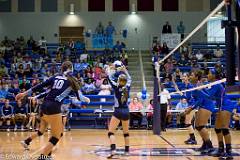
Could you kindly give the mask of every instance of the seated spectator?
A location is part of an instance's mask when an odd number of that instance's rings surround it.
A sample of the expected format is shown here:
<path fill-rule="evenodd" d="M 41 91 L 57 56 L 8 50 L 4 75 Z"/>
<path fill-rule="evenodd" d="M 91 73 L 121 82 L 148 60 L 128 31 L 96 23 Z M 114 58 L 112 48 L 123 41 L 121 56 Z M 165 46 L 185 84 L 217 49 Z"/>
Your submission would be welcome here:
<path fill-rule="evenodd" d="M 174 71 L 173 76 L 176 82 L 181 82 L 182 77 L 182 73 L 178 67 L 175 72 Z"/>
<path fill-rule="evenodd" d="M 150 128 L 151 125 L 152 127 L 153 123 L 153 108 L 154 110 L 153 105 L 153 101 L 154 103 L 153 99 L 151 99 L 149 104 L 147 108 L 147 110 L 151 111 L 152 112 L 148 112 L 147 115 L 148 124 L 148 128 Z"/>
<path fill-rule="evenodd" d="M 220 50 L 220 45 L 219 47 L 218 45 L 216 50 L 214 50 L 214 56 L 217 58 L 221 58 L 223 56 L 223 52 L 221 48 Z"/>
<path fill-rule="evenodd" d="M 98 95 L 111 95 L 111 86 L 106 78 L 105 80 L 104 78 L 103 82 L 100 87 L 100 93 L 99 91 Z M 102 99 L 99 101 L 104 102 L 107 100 L 105 98 L 100 98 Z"/>
<path fill-rule="evenodd" d="M 24 130 L 24 126 L 27 119 L 27 110 L 26 103 L 21 101 L 18 101 L 17 103 L 17 107 L 15 107 L 15 110 L 14 114 L 15 112 L 14 116 L 15 122 L 21 122 L 21 128 L 22 132 Z M 17 123 L 15 125 L 15 126 L 14 130 L 16 131 L 18 127 L 17 128 Z"/>
<path fill-rule="evenodd" d="M 61 106 L 62 117 L 63 125 L 63 131 L 66 131 L 66 127 L 65 127 L 67 122 L 69 111 L 70 104 L 68 102 L 64 102 Z"/>
<path fill-rule="evenodd" d="M 162 48 L 159 42 L 157 42 L 156 45 L 153 46 L 153 52 L 156 53 L 160 53 L 162 50 Z"/>
<path fill-rule="evenodd" d="M 201 50 L 198 50 L 197 54 L 196 55 L 197 60 L 199 61 L 203 61 L 204 56 L 203 55 L 201 52 Z"/>
<path fill-rule="evenodd" d="M 13 116 L 14 111 L 12 106 L 9 104 L 9 100 L 7 99 L 6 98 L 4 106 L 2 107 L 1 116 L 0 122 L 0 126 L 2 126 L 4 122 L 6 122 L 8 127 L 7 130 L 8 131 L 10 131 L 10 127 L 11 123 L 12 120 L 15 125 L 14 118 L 14 114 Z"/>
<path fill-rule="evenodd" d="M 8 94 L 9 94 L 8 89 L 9 88 L 5 86 L 8 84 L 1 85 L 0 83 L 0 102 L 5 101 L 5 97 L 6 99 Z"/>
<path fill-rule="evenodd" d="M 89 78 L 86 83 L 85 82 L 82 88 L 82 89 L 83 94 L 89 95 L 94 94 L 92 95 L 96 94 L 96 88 L 94 83 L 92 79 Z"/>
<path fill-rule="evenodd" d="M 123 54 L 123 50 L 124 46 L 119 42 L 121 41 L 117 41 L 115 45 L 113 47 L 114 56 L 118 58 L 119 57 L 122 52 Z"/>
<path fill-rule="evenodd" d="M 169 53 L 169 49 L 166 42 L 164 42 L 162 47 L 161 54 L 165 55 Z"/>
<path fill-rule="evenodd" d="M 33 73 L 33 70 L 30 64 L 27 64 L 26 68 L 24 72 L 24 75 L 28 78 L 32 77 Z"/>
<path fill-rule="evenodd" d="M 130 126 L 132 127 L 134 126 L 134 122 L 135 120 L 138 121 L 138 128 L 140 128 L 141 127 L 143 115 L 142 114 L 140 111 L 142 110 L 143 106 L 143 104 L 139 101 L 138 97 L 134 97 L 130 103 L 129 106 L 131 112 L 130 115 Z"/>
<path fill-rule="evenodd" d="M 76 62 L 74 64 L 74 70 L 78 73 L 82 70 L 80 60 L 78 59 L 76 59 Z"/>
<path fill-rule="evenodd" d="M 29 108 L 28 112 L 29 120 L 28 125 L 27 123 L 26 127 L 31 130 L 35 130 L 35 128 L 37 117 L 39 113 L 39 110 L 40 106 L 38 102 L 36 101 L 32 101 L 34 100 L 30 101 L 28 106 Z M 32 97 L 36 96 L 35 92 L 32 96 L 34 96 Z"/>
<path fill-rule="evenodd" d="M 32 36 L 30 36 L 29 40 L 27 42 L 27 46 L 31 48 L 33 47 L 36 42 L 34 40 Z"/>
<path fill-rule="evenodd" d="M 0 43 L 0 53 L 3 53 L 4 55 L 6 48 L 5 46 L 4 43 Z"/>
<path fill-rule="evenodd" d="M 238 105 L 236 109 L 234 109 L 233 113 L 233 117 L 232 117 L 235 123 L 234 122 L 234 127 L 236 130 L 240 130 L 240 102 L 239 100 Z"/>
<path fill-rule="evenodd" d="M 45 51 L 47 48 L 47 41 L 43 35 L 39 41 L 38 42 L 38 46 L 41 48 L 39 49 L 43 49 Z"/>
<path fill-rule="evenodd" d="M 18 83 L 13 83 L 11 88 L 9 89 L 9 93 L 11 93 L 14 97 L 20 92 L 19 85 Z"/>
<path fill-rule="evenodd" d="M 31 88 L 31 85 L 29 81 L 28 82 L 26 78 L 23 78 L 22 82 L 20 83 L 19 87 L 21 91 L 25 91 Z"/>
<path fill-rule="evenodd" d="M 180 59 L 177 64 L 179 65 L 177 66 L 185 66 L 189 65 L 189 64 L 184 55 L 182 55 Z"/>
<path fill-rule="evenodd" d="M 174 67 L 171 59 L 167 59 L 167 62 L 164 66 L 166 72 L 168 73 L 172 73 L 173 71 L 173 67 Z"/>
<path fill-rule="evenodd" d="M 23 78 L 25 75 L 23 64 L 20 64 L 18 67 L 18 68 L 16 72 L 16 74 L 17 74 L 19 78 Z"/>
<path fill-rule="evenodd" d="M 0 69 L 0 77 L 6 77 L 8 74 L 8 68 L 3 64 L 1 64 Z"/>
<path fill-rule="evenodd" d="M 178 104 L 176 106 L 176 110 L 181 110 L 182 112 L 186 111 L 184 110 L 189 107 L 187 100 L 185 97 L 181 97 L 180 102 L 178 102 Z M 185 115 L 181 113 L 177 115 L 177 125 L 178 127 L 183 126 L 184 126 L 184 123 Z"/>

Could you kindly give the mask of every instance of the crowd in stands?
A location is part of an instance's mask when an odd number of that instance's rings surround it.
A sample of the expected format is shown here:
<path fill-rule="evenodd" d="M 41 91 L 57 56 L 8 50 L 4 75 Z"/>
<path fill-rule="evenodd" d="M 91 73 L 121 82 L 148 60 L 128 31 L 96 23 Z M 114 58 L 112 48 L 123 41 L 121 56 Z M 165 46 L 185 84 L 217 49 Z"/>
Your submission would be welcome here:
<path fill-rule="evenodd" d="M 27 40 L 22 36 L 15 40 L 11 40 L 6 36 L 0 43 L 0 105 L 7 108 L 1 107 L 1 120 L 0 125 L 4 122 L 12 121 L 14 125 L 20 119 L 22 119 L 24 125 L 27 123 L 26 118 L 30 119 L 29 123 L 26 125 L 32 128 L 32 123 L 36 121 L 34 115 L 30 112 L 30 108 L 33 112 L 35 109 L 30 107 L 28 101 L 22 102 L 15 102 L 15 95 L 23 91 L 27 90 L 31 87 L 47 79 L 51 76 L 60 73 L 61 61 L 70 60 L 74 65 L 74 74 L 82 85 L 82 91 L 84 94 L 105 95 L 111 95 L 111 88 L 108 83 L 107 76 L 105 69 L 108 65 L 116 60 L 121 60 L 127 67 L 128 59 L 127 55 L 124 51 L 125 44 L 117 42 L 112 51 L 102 52 L 98 54 L 94 51 L 90 54 L 86 50 L 81 54 L 76 53 L 75 46 L 76 43 L 71 40 L 67 43 L 59 46 L 53 51 L 48 50 L 47 40 L 42 36 L 38 42 L 31 37 Z M 19 106 L 26 106 L 22 110 L 17 107 Z M 20 128 L 25 128 L 22 124 Z M 6 111 L 6 113 L 2 112 Z"/>

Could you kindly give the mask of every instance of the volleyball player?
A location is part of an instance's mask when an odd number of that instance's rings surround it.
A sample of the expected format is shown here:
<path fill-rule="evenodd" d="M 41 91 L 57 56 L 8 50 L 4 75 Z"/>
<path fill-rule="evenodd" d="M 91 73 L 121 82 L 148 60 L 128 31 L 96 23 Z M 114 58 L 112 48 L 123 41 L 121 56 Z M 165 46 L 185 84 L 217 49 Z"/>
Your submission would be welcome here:
<path fill-rule="evenodd" d="M 208 154 L 212 152 L 213 150 L 213 146 L 209 136 L 209 134 L 206 128 L 209 118 L 211 118 L 211 114 L 214 113 L 215 109 L 214 104 L 212 100 L 205 96 L 202 90 L 196 90 L 192 91 L 192 96 L 194 100 L 194 101 L 189 108 L 185 111 L 187 114 L 191 112 L 193 110 L 197 108 L 198 108 L 198 112 L 196 114 L 196 118 L 195 123 L 196 129 L 199 133 L 203 141 L 203 142 L 202 146 L 196 151 L 200 151 L 203 154 Z M 194 74 L 190 76 L 190 80 L 193 85 L 197 86 L 197 84 L 201 79 L 201 74 L 195 73 Z"/>
<path fill-rule="evenodd" d="M 189 139 L 183 142 L 186 144 L 192 145 L 196 145 L 197 143 L 195 136 L 193 127 L 192 122 L 193 119 L 195 115 L 196 110 L 194 108 L 192 111 L 187 114 L 185 114 L 185 125 L 188 130 L 189 134 Z M 186 74 L 183 74 L 182 78 L 183 86 L 181 86 L 180 90 L 189 89 L 193 87 L 193 86 L 189 81 L 189 74 L 185 73 Z M 192 97 L 191 92 L 185 92 L 187 93 L 182 93 L 183 96 L 186 97 L 188 103 L 191 104 L 192 102 Z"/>
<path fill-rule="evenodd" d="M 67 61 L 62 64 L 61 69 L 61 74 L 54 76 L 43 82 L 22 93 L 19 93 L 16 97 L 17 101 L 22 99 L 27 96 L 29 96 L 34 92 L 36 92 L 40 90 L 45 87 L 49 87 L 49 91 L 44 99 L 43 103 L 41 106 L 41 111 L 42 115 L 41 120 L 40 127 L 39 131 L 28 138 L 24 141 L 26 145 L 29 145 L 33 138 L 43 135 L 44 132 L 49 124 L 50 124 L 51 128 L 51 133 L 52 137 L 50 138 L 48 143 L 43 149 L 41 155 L 38 159 L 41 160 L 49 159 L 49 158 L 48 154 L 51 153 L 52 149 L 58 142 L 61 136 L 63 126 L 62 121 L 61 106 L 63 99 L 67 97 L 72 91 L 76 93 L 78 99 L 83 101 L 90 102 L 88 98 L 83 96 L 80 91 L 80 87 L 78 82 L 72 75 L 73 70 L 73 66 L 71 62 Z"/>
<path fill-rule="evenodd" d="M 211 153 L 212 156 L 219 157 L 226 157 L 227 160 L 233 159 L 231 149 L 232 151 L 231 142 L 231 137 L 229 129 L 229 126 L 232 114 L 237 105 L 230 101 L 225 95 L 225 89 L 223 85 L 224 84 L 216 84 L 206 91 L 206 96 L 214 101 L 216 101 L 216 106 L 218 109 L 218 111 L 216 115 L 215 126 L 215 131 L 217 135 L 218 143 L 218 150 L 215 152 Z M 208 77 L 209 82 L 213 82 L 219 79 L 218 75 L 216 75 L 214 70 L 213 70 L 209 72 Z M 224 140 L 225 142 L 225 147 L 224 146 Z M 226 146 L 226 153 L 224 147 L 225 149 Z"/>
<path fill-rule="evenodd" d="M 110 140 L 110 144 L 111 154 L 107 157 L 112 159 L 115 154 L 116 150 L 116 145 L 115 138 L 114 134 L 120 122 L 122 123 L 123 130 L 123 134 L 125 141 L 125 155 L 129 155 L 129 117 L 130 117 L 128 105 L 130 87 L 131 83 L 131 78 L 125 66 L 121 66 L 121 70 L 122 74 L 118 75 L 117 82 L 114 81 L 114 73 L 112 73 L 108 72 L 108 76 L 110 84 L 111 84 L 114 91 L 114 97 L 115 101 L 114 108 L 114 112 L 111 119 L 109 126 L 108 136 Z"/>

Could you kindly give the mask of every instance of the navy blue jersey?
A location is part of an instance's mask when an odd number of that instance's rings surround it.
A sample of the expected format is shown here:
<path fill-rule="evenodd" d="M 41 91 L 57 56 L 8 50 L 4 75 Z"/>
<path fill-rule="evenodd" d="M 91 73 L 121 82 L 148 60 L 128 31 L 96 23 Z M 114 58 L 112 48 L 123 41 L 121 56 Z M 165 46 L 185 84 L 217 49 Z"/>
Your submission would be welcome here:
<path fill-rule="evenodd" d="M 39 84 L 31 88 L 28 92 L 30 95 L 32 92 L 36 92 L 42 89 L 43 88 L 47 87 L 48 89 L 47 91 L 41 94 L 40 98 L 45 97 L 44 101 L 54 101 L 61 102 L 73 91 L 69 82 L 66 76 L 62 75 L 59 74 L 59 75 L 54 76 Z M 76 94 L 78 99 L 81 100 L 83 99 L 83 96 L 80 90 L 79 91 L 74 94 Z"/>
<path fill-rule="evenodd" d="M 16 106 L 14 112 L 16 114 L 20 114 L 18 113 L 22 114 L 26 114 L 27 113 L 27 109 L 25 105 L 21 105 L 23 106 L 18 107 L 20 106 Z"/>
<path fill-rule="evenodd" d="M 13 107 L 9 105 L 8 107 L 4 106 L 2 108 L 2 115 L 4 116 L 8 116 L 13 114 Z"/>
<path fill-rule="evenodd" d="M 114 91 L 114 103 L 115 101 L 114 107 L 117 108 L 128 108 L 129 97 L 131 82 L 131 78 L 129 74 L 127 73 L 125 73 L 127 77 L 127 84 L 123 87 L 118 86 L 118 85 L 114 80 L 114 79 L 113 75 L 109 75 L 108 78 L 111 85 Z"/>

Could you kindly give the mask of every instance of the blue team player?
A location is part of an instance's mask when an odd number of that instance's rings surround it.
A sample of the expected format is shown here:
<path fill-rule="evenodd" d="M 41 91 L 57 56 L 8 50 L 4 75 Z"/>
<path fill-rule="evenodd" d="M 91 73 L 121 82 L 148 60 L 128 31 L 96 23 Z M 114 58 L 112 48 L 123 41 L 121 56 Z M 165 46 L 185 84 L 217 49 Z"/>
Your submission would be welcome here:
<path fill-rule="evenodd" d="M 32 135 L 24 141 L 24 146 L 28 146 L 35 137 L 43 135 L 44 132 L 50 123 L 51 129 L 51 133 L 52 137 L 49 139 L 49 143 L 43 148 L 41 156 L 37 159 L 42 160 L 49 159 L 49 154 L 51 153 L 52 149 L 58 142 L 61 136 L 62 132 L 63 125 L 62 121 L 61 106 L 64 99 L 72 92 L 74 92 L 79 100 L 88 102 L 89 104 L 90 100 L 86 97 L 84 97 L 80 91 L 80 87 L 79 82 L 72 76 L 73 68 L 73 64 L 69 61 L 67 61 L 62 64 L 61 69 L 62 73 L 52 77 L 45 81 L 33 87 L 26 92 L 20 93 L 15 97 L 17 101 L 22 99 L 27 96 L 29 96 L 34 92 L 41 90 L 46 87 L 50 90 L 44 95 L 45 97 L 43 103 L 41 106 L 41 112 L 42 114 L 41 119 L 40 128 L 38 132 Z"/>
<path fill-rule="evenodd" d="M 115 155 L 116 147 L 115 138 L 114 134 L 120 122 L 122 122 L 123 132 L 124 137 L 125 141 L 125 154 L 128 155 L 129 153 L 129 117 L 130 117 L 128 105 L 129 99 L 129 95 L 131 82 L 131 78 L 125 66 L 121 66 L 121 69 L 117 69 L 123 73 L 119 75 L 117 79 L 117 83 L 114 79 L 114 73 L 109 72 L 108 74 L 108 78 L 110 83 L 111 84 L 114 91 L 114 102 L 115 100 L 114 108 L 114 112 L 111 119 L 109 126 L 108 136 L 110 140 L 111 145 L 110 146 L 111 150 L 111 154 L 107 158 L 111 158 Z M 115 70 L 115 65 L 111 68 Z"/>

